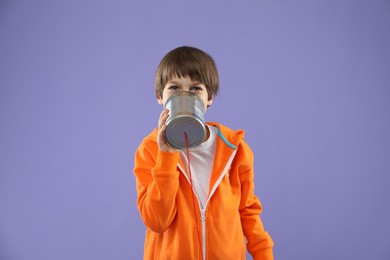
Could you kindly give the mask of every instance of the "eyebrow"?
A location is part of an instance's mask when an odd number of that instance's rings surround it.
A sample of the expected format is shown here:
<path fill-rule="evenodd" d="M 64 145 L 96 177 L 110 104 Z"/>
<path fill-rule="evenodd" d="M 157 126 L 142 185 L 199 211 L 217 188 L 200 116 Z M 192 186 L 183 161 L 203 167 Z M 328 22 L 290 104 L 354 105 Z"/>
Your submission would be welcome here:
<path fill-rule="evenodd" d="M 204 84 L 198 81 L 193 81 L 195 82 L 191 82 L 191 85 L 197 85 L 201 84 L 204 85 Z M 176 84 L 179 84 L 179 82 L 175 81 L 171 81 L 171 80 L 166 83 Z"/>
<path fill-rule="evenodd" d="M 173 81 L 169 80 L 170 81 L 166 81 L 168 82 L 166 83 L 177 84 L 179 83 L 177 81 Z"/>

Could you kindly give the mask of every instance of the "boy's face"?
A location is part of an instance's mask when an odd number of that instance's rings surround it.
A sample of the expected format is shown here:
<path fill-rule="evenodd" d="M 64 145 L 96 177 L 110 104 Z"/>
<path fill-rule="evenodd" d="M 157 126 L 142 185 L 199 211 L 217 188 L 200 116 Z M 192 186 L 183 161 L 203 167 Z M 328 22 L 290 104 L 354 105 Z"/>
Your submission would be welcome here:
<path fill-rule="evenodd" d="M 205 85 L 199 82 L 193 81 L 188 77 L 184 77 L 180 78 L 176 76 L 168 81 L 164 87 L 162 95 L 157 98 L 158 103 L 164 106 L 168 98 L 174 94 L 179 91 L 187 91 L 195 94 L 200 97 L 203 102 L 206 111 L 207 107 L 211 105 L 213 101 L 213 97 L 208 101 L 208 94 L 207 89 Z"/>

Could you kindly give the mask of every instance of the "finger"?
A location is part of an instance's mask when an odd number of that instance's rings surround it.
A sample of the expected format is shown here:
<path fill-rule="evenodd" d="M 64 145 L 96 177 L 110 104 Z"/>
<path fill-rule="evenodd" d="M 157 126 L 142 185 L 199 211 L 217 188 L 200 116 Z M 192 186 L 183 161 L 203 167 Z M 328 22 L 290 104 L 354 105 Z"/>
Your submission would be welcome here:
<path fill-rule="evenodd" d="M 159 138 L 160 140 L 165 142 L 166 141 L 165 136 L 165 132 L 166 126 L 164 125 L 159 129 L 158 136 L 159 134 Z"/>
<path fill-rule="evenodd" d="M 168 112 L 166 111 L 170 111 L 169 110 L 165 109 L 163 109 L 160 114 L 159 120 L 160 119 Z"/>
<path fill-rule="evenodd" d="M 168 110 L 164 110 L 160 115 L 160 117 L 158 127 L 159 129 L 166 124 L 166 121 L 169 116 L 169 112 Z"/>

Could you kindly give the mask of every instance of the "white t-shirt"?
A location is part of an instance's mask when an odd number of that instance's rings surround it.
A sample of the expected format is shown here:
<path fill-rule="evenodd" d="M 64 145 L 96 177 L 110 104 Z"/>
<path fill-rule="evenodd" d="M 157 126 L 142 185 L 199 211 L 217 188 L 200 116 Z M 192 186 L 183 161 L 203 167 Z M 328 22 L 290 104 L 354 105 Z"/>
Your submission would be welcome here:
<path fill-rule="evenodd" d="M 191 176 L 193 188 L 203 209 L 205 207 L 208 197 L 211 173 L 212 171 L 215 153 L 216 145 L 215 141 L 217 133 L 217 129 L 211 126 L 205 125 L 209 130 L 209 138 L 204 142 L 198 146 L 193 148 L 189 148 L 190 158 L 191 172 Z M 188 161 L 186 148 L 180 151 L 180 155 L 185 167 L 185 170 L 188 174 Z"/>

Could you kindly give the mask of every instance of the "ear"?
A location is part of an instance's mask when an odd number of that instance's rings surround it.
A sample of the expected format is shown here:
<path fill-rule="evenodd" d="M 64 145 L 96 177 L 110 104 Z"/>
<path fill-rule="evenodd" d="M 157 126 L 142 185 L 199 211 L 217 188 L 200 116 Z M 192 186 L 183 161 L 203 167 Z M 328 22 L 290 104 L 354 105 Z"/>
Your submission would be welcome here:
<path fill-rule="evenodd" d="M 211 106 L 212 102 L 213 104 L 214 97 L 211 98 L 211 99 L 207 101 L 207 107 Z"/>
<path fill-rule="evenodd" d="M 161 94 L 157 94 L 157 100 L 158 104 L 163 105 L 163 100 Z"/>

